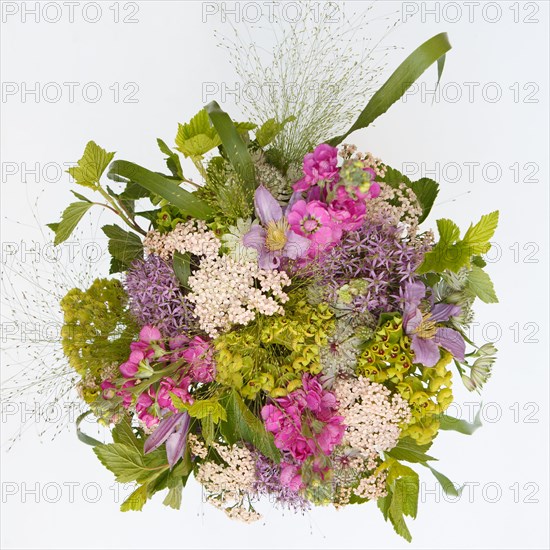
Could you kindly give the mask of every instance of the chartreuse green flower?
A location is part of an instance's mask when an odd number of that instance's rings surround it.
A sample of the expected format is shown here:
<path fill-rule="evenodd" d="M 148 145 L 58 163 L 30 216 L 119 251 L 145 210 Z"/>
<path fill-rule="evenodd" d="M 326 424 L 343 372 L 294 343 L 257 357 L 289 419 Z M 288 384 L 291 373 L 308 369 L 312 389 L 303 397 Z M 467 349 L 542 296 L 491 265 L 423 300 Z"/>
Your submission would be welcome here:
<path fill-rule="evenodd" d="M 401 437 L 408 436 L 416 440 L 419 445 L 426 444 L 433 440 L 439 428 L 438 416 L 446 410 L 453 400 L 452 387 L 452 373 L 446 368 L 452 358 L 451 354 L 445 351 L 437 364 L 431 368 L 414 364 L 410 348 L 410 338 L 403 332 L 402 318 L 396 315 L 384 321 L 359 357 L 358 362 L 357 373 L 365 376 L 374 382 L 381 383 L 395 389 L 409 404 L 411 408 L 412 418 L 409 424 L 402 427 Z"/>
<path fill-rule="evenodd" d="M 304 291 L 293 291 L 285 308 L 285 315 L 277 315 L 269 317 L 259 316 L 255 321 L 240 329 L 219 336 L 215 342 L 217 370 L 217 382 L 235 388 L 243 397 L 254 398 L 261 390 L 273 397 L 281 397 L 301 386 L 301 381 L 303 373 L 318 374 L 321 370 L 319 355 L 319 348 L 326 344 L 334 326 L 333 315 L 328 305 L 323 303 L 313 306 L 308 303 Z"/>
<path fill-rule="evenodd" d="M 69 291 L 61 301 L 61 306 L 64 316 L 64 324 L 61 330 L 62 346 L 70 364 L 83 379 L 82 393 L 87 402 L 94 400 L 99 390 L 98 386 L 101 381 L 101 372 L 115 364 L 120 364 L 127 358 L 130 344 L 137 332 L 137 328 L 127 312 L 127 296 L 120 282 L 116 280 L 96 279 L 86 291 L 76 288 Z"/>

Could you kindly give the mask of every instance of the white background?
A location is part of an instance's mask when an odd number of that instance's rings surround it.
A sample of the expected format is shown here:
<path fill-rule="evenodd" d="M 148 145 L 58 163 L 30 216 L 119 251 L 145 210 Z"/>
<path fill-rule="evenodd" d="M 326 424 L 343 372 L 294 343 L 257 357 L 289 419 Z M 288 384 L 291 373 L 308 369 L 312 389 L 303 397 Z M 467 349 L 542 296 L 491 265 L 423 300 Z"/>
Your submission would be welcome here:
<path fill-rule="evenodd" d="M 39 439 L 32 427 L 8 453 L 7 442 L 21 423 L 24 412 L 18 402 L 3 415 L 1 546 L 7 548 L 548 548 L 548 125 L 548 2 L 427 2 L 379 2 L 380 12 L 417 13 L 389 37 L 387 43 L 401 47 L 389 59 L 388 71 L 429 36 L 447 30 L 453 44 L 442 81 L 443 97 L 433 105 L 416 92 L 395 106 L 372 127 L 353 136 L 353 141 L 398 168 L 408 163 L 424 163 L 424 173 L 440 164 L 442 191 L 429 223 L 440 217 L 452 217 L 464 228 L 482 214 L 498 208 L 501 214 L 490 271 L 501 300 L 497 306 L 479 304 L 475 339 L 498 339 L 499 361 L 483 395 L 484 427 L 472 437 L 443 433 L 432 447 L 440 469 L 456 482 L 469 484 L 458 502 L 445 501 L 432 477 L 421 471 L 423 484 L 418 519 L 410 522 L 413 539 L 411 546 L 395 535 L 373 504 L 336 511 L 330 508 L 317 509 L 303 517 L 266 509 L 265 520 L 251 526 L 236 523 L 201 502 L 200 488 L 192 481 L 187 487 L 181 511 L 164 508 L 159 497 L 147 504 L 143 512 L 120 514 L 112 475 L 100 465 L 90 448 L 78 442 L 71 427 L 52 441 L 48 435 Z M 44 246 L 50 235 L 41 236 L 33 212 L 44 223 L 54 221 L 71 199 L 68 176 L 55 177 L 55 165 L 76 161 L 90 138 L 124 158 L 158 170 L 164 165 L 156 146 L 156 136 L 172 144 L 178 122 L 185 122 L 201 107 L 203 82 L 234 82 L 235 78 L 212 33 L 221 26 L 219 14 L 204 21 L 201 2 L 175 1 L 138 2 L 136 14 L 130 2 L 120 2 L 119 18 L 132 17 L 137 23 L 115 22 L 114 2 L 100 2 L 102 14 L 97 23 L 95 9 L 76 6 L 72 24 L 66 7 L 57 23 L 55 6 L 37 23 L 32 13 L 23 18 L 24 5 L 2 2 L 1 77 L 3 82 L 1 138 L 2 182 L 2 241 L 32 248 L 33 239 Z M 63 96 L 53 102 L 20 93 L 24 83 L 31 88 L 36 82 L 40 84 L 78 82 L 72 103 L 65 85 Z M 33 255 L 15 258 L 21 273 L 56 272 L 50 263 Z M 480 401 L 457 384 L 455 414 L 471 419 L 467 404 Z M 91 81 L 100 84 L 102 99 L 94 103 L 82 96 L 82 87 Z M 13 367 L 12 341 L 6 348 L 3 375 L 9 376 Z M 136 82 L 135 104 L 121 101 L 134 88 L 121 88 L 128 82 Z M 433 68 L 420 79 L 431 89 L 436 76 Z M 24 171 L 35 166 L 52 171 L 37 177 Z M 93 233 L 98 224 L 96 211 L 84 231 Z M 98 262 L 93 275 L 107 274 L 106 262 Z M 110 87 L 118 82 L 122 92 L 117 103 Z M 18 92 L 9 96 L 6 83 L 16 84 Z M 10 312 L 3 310 L 2 323 L 10 322 Z M 223 105 L 239 118 L 231 102 Z M 519 162 L 519 173 L 509 168 Z"/>

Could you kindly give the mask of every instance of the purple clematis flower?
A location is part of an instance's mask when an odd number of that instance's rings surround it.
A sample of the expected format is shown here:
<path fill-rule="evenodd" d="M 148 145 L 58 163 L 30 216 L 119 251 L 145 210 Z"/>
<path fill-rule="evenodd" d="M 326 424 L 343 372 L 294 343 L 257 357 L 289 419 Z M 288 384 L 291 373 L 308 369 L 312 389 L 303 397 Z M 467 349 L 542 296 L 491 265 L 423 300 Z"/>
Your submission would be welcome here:
<path fill-rule="evenodd" d="M 164 443 L 166 443 L 166 450 L 168 462 L 172 469 L 181 457 L 183 457 L 186 448 L 187 438 L 190 422 L 190 418 L 187 412 L 176 413 L 162 420 L 153 433 L 149 436 L 144 445 L 144 453 L 147 454 L 158 448 Z"/>
<path fill-rule="evenodd" d="M 256 214 L 260 221 L 261 225 L 253 225 L 249 232 L 243 237 L 243 245 L 257 250 L 259 255 L 259 266 L 263 269 L 275 269 L 279 267 L 282 258 L 298 259 L 304 256 L 309 249 L 310 241 L 306 238 L 295 233 L 290 227 L 281 207 L 277 201 L 271 194 L 265 186 L 261 185 L 256 189 L 254 200 Z"/>
<path fill-rule="evenodd" d="M 419 307 L 426 294 L 426 288 L 424 284 L 419 282 L 405 284 L 404 296 L 403 323 L 405 331 L 412 341 L 411 348 L 415 355 L 415 361 L 429 367 L 435 366 L 440 359 L 440 347 L 444 348 L 460 361 L 464 361 L 465 345 L 464 339 L 458 331 L 450 328 L 437 326 L 437 324 L 459 314 L 461 310 L 459 306 L 441 303 L 433 305 L 429 312 L 422 312 Z"/>

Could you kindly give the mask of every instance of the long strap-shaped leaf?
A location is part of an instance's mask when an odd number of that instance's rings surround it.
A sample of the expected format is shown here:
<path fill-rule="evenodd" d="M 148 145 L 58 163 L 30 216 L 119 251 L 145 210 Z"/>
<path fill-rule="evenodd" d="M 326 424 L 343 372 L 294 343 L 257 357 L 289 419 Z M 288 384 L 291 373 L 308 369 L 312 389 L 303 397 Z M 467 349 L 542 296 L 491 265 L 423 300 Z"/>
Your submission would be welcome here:
<path fill-rule="evenodd" d="M 246 144 L 244 142 L 228 114 L 222 110 L 216 101 L 213 101 L 205 106 L 208 115 L 220 138 L 229 159 L 235 171 L 252 194 L 256 186 L 254 165 Z"/>
<path fill-rule="evenodd" d="M 393 104 L 401 98 L 408 89 L 422 74 L 427 68 L 437 61 L 438 67 L 438 84 L 443 71 L 445 60 L 445 53 L 452 49 L 446 33 L 440 33 L 424 43 L 411 54 L 406 59 L 394 72 L 386 82 L 372 97 L 356 121 L 346 133 L 331 139 L 328 143 L 334 146 L 338 145 L 353 132 L 368 126 L 381 115 L 387 111 Z"/>
<path fill-rule="evenodd" d="M 134 182 L 151 192 L 164 198 L 177 208 L 184 214 L 200 219 L 205 219 L 209 218 L 212 212 L 209 206 L 192 193 L 188 192 L 173 181 L 157 173 L 153 172 L 134 163 L 122 160 L 116 160 L 111 163 L 109 169 L 108 178 L 120 181 L 120 178 Z"/>

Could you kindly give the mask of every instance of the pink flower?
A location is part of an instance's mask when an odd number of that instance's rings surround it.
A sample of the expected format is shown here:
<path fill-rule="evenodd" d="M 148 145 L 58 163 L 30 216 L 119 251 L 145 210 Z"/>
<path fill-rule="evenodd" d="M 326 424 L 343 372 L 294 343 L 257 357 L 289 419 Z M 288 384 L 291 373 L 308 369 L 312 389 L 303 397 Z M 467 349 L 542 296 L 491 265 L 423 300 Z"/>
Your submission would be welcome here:
<path fill-rule="evenodd" d="M 148 390 L 140 394 L 137 400 L 136 405 L 136 412 L 140 420 L 146 424 L 146 426 L 150 428 L 154 426 L 159 423 L 159 418 L 151 413 L 150 409 L 153 405 L 155 401 L 155 389 L 149 386 Z"/>
<path fill-rule="evenodd" d="M 262 409 L 261 414 L 265 424 L 266 430 L 274 434 L 275 445 L 282 451 L 286 451 L 299 463 L 303 463 L 310 457 L 319 456 L 319 448 L 324 455 L 330 455 L 336 446 L 341 443 L 345 427 L 343 423 L 343 417 L 336 415 L 338 403 L 334 394 L 323 389 L 317 377 L 306 374 L 303 378 L 303 388 L 296 390 L 285 397 L 276 399 L 274 404 L 267 404 Z M 310 417 L 313 412 L 313 421 Z M 307 410 L 311 413 L 304 414 Z"/>
<path fill-rule="evenodd" d="M 338 152 L 336 148 L 326 144 L 319 144 L 312 153 L 307 154 L 304 158 L 303 164 L 304 178 L 295 183 L 293 187 L 294 191 L 300 192 L 308 190 L 311 186 L 323 180 L 331 181 L 336 179 L 338 175 L 337 160 L 337 156 Z"/>
<path fill-rule="evenodd" d="M 281 469 L 280 480 L 282 485 L 286 487 L 295 492 L 299 491 L 302 487 L 302 479 L 298 467 L 292 464 L 286 463 L 281 463 Z"/>
<path fill-rule="evenodd" d="M 190 374 L 195 381 L 204 383 L 213 382 L 215 375 L 215 363 L 213 357 L 213 351 L 209 342 L 205 341 L 199 336 L 195 336 L 191 341 L 188 348 L 180 354 L 188 362 L 191 367 Z"/>
<path fill-rule="evenodd" d="M 188 389 L 190 382 L 190 377 L 184 377 L 178 385 L 171 377 L 165 377 L 160 383 L 158 392 L 156 398 L 158 405 L 163 409 L 169 409 L 174 412 L 178 411 L 173 403 L 172 394 L 173 394 L 180 398 L 183 402 L 192 403 L 193 399 L 189 393 Z"/>
<path fill-rule="evenodd" d="M 141 330 L 139 335 L 140 341 L 149 344 L 154 340 L 161 340 L 161 335 L 160 331 L 156 328 L 149 325 L 145 325 Z"/>
<path fill-rule="evenodd" d="M 341 240 L 342 230 L 332 218 L 326 205 L 319 201 L 312 201 L 307 203 L 303 200 L 299 200 L 293 205 L 291 210 L 288 215 L 288 221 L 291 227 L 294 232 L 305 237 L 311 241 L 311 245 L 308 250 L 308 256 L 312 258 L 329 249 Z"/>

